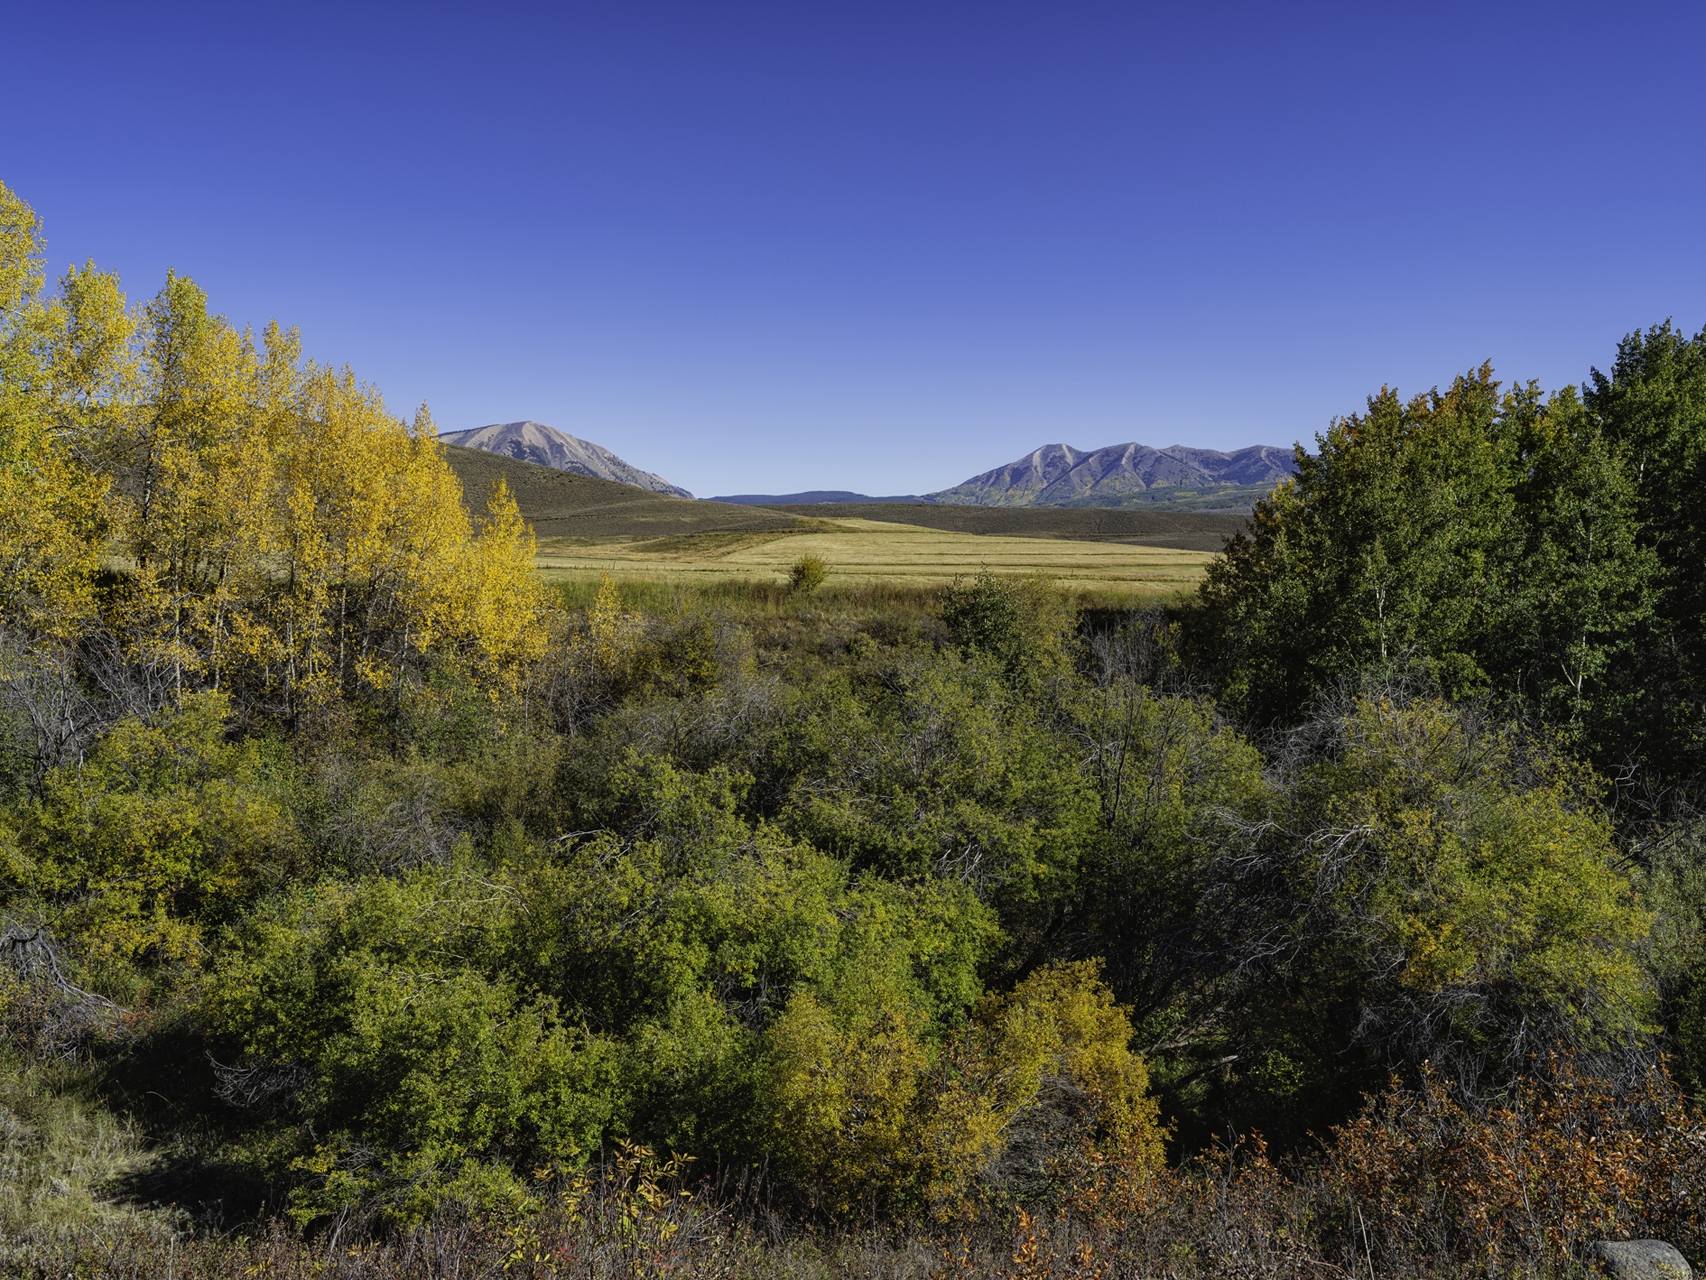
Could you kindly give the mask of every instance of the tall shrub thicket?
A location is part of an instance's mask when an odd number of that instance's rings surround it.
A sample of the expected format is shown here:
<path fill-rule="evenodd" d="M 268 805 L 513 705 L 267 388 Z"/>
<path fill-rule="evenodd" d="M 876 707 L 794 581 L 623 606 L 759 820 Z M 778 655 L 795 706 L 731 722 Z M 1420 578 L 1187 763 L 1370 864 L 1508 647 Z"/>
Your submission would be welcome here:
<path fill-rule="evenodd" d="M 1455 379 L 1450 388 L 1404 400 L 1389 388 L 1370 398 L 1366 412 L 1334 420 L 1310 454 L 1298 446 L 1296 476 L 1262 504 L 1205 582 L 1186 646 L 1227 705 L 1249 722 L 1281 732 L 1308 721 L 1311 706 L 1373 680 L 1418 681 L 1453 698 L 1470 698 L 1557 741 L 1542 754 L 1569 753 L 1589 761 L 1617 784 L 1602 796 L 1653 921 L 1652 943 L 1637 944 L 1685 1079 L 1697 1079 L 1701 931 L 1706 899 L 1699 870 L 1702 693 L 1699 479 L 1706 449 L 1706 331 L 1691 338 L 1668 322 L 1624 338 L 1609 370 L 1547 396 L 1533 384 L 1501 388 L 1487 365 Z"/>

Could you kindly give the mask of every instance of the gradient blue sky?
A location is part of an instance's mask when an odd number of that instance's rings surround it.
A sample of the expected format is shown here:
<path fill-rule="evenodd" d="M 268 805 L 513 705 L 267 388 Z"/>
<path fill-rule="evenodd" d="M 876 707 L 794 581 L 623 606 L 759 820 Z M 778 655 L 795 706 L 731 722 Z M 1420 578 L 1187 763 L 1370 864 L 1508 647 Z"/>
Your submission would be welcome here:
<path fill-rule="evenodd" d="M 1560 385 L 1608 363 L 1620 334 L 1671 317 L 1691 332 L 1706 322 L 1706 129 L 1702 128 L 1706 4 L 1158 4 L 943 2 L 191 5 L 7 3 L 1 29 L 0 176 L 45 217 L 52 266 L 92 257 L 146 297 L 171 265 L 195 277 L 235 322 L 299 324 L 310 354 L 352 366 L 404 414 L 425 399 L 445 430 L 532 417 L 595 441 L 701 495 L 833 487 L 888 494 L 945 487 L 1043 444 L 1179 443 L 1216 448 L 1305 440 L 1384 382 L 1420 391 L 1490 357 L 1502 375 Z"/>

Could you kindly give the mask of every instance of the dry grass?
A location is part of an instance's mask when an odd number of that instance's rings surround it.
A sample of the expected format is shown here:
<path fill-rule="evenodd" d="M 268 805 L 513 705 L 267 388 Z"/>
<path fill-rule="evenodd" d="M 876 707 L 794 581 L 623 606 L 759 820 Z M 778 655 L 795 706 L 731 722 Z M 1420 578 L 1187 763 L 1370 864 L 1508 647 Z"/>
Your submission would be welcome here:
<path fill-rule="evenodd" d="M 702 534 L 698 536 L 615 540 L 599 543 L 586 539 L 542 541 L 537 563 L 547 580 L 566 581 L 609 573 L 615 581 L 640 580 L 696 585 L 741 579 L 784 582 L 790 566 L 806 555 L 818 556 L 830 566 L 830 584 L 893 584 L 928 589 L 983 572 L 1004 576 L 1042 574 L 1066 590 L 1134 601 L 1174 597 L 1194 589 L 1215 556 L 1205 552 L 1118 543 L 978 535 L 861 519 L 819 519 L 810 530 Z"/>
<path fill-rule="evenodd" d="M 93 1230 L 160 1231 L 161 1224 L 110 1199 L 114 1182 L 147 1167 L 152 1158 L 137 1127 L 102 1106 L 83 1070 L 62 1066 L 33 1066 L 8 1070 L 0 1080 L 0 1246 L 36 1245 Z"/>
<path fill-rule="evenodd" d="M 1222 539 L 1245 528 L 1244 516 L 1178 510 L 1045 507 L 988 507 L 980 506 L 859 503 L 772 506 L 763 509 L 807 519 L 857 519 L 904 524 L 952 532 L 1027 537 L 1052 537 L 1094 541 L 1147 539 L 1170 536 L 1195 536 L 1208 538 L 1207 550 L 1219 551 Z"/>

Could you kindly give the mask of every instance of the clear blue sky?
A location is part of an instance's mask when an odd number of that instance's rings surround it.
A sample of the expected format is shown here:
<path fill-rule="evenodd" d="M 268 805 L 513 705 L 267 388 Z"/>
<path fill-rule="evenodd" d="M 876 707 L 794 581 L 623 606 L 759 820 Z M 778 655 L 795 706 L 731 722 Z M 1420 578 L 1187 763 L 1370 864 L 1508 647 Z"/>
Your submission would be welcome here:
<path fill-rule="evenodd" d="M 1305 440 L 1384 382 L 1420 391 L 1490 357 L 1502 375 L 1560 385 L 1608 363 L 1619 335 L 1670 316 L 1692 333 L 1706 323 L 1706 133 L 1702 123 L 1706 4 L 1237 4 L 832 0 L 590 4 L 8 4 L 1 27 L 0 176 L 45 217 L 53 266 L 92 257 L 145 297 L 175 265 L 236 322 L 299 324 L 312 355 L 351 365 L 405 415 L 425 399 L 445 430 L 532 417 L 595 441 L 701 495 L 833 487 L 888 494 L 944 487 L 1050 441 L 1222 447 Z"/>

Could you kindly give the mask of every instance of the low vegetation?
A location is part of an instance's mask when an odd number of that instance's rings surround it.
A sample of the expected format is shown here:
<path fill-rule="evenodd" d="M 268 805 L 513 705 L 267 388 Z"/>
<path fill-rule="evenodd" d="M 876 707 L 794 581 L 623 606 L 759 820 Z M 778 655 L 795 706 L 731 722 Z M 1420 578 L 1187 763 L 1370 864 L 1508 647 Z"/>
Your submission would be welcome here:
<path fill-rule="evenodd" d="M 905 575 L 862 572 L 848 540 L 925 536 L 857 526 L 688 532 L 695 557 L 756 556 L 772 573 L 540 575 L 533 534 L 505 484 L 468 503 L 423 411 L 406 425 L 349 375 L 303 360 L 292 332 L 237 333 L 179 276 L 139 309 L 91 265 L 46 288 L 30 210 L 0 187 L 0 542 L 8 556 L 0 623 L 0 1274 L 45 1275 L 1572 1275 L 1598 1236 L 1659 1235 L 1701 1258 L 1706 1010 L 1706 842 L 1697 729 L 1706 701 L 1692 471 L 1706 455 L 1706 337 L 1637 333 L 1584 393 L 1500 388 L 1485 369 L 1409 403 L 1385 393 L 1333 428 L 1189 597 L 1155 609 L 1022 559 Z M 1131 555 L 1132 547 L 1017 538 L 1031 556 Z M 690 554 L 633 541 L 612 559 Z"/>
<path fill-rule="evenodd" d="M 1206 551 L 1106 541 L 964 533 L 859 519 L 819 516 L 804 530 L 710 533 L 682 537 L 555 541 L 541 545 L 538 563 L 547 582 L 594 581 L 606 574 L 624 583 L 646 580 L 698 588 L 734 579 L 791 583 L 796 566 L 807 560 L 834 567 L 837 582 L 945 588 L 957 578 L 1042 576 L 1066 592 L 1127 605 L 1179 600 L 1198 586 L 1213 556 Z"/>
<path fill-rule="evenodd" d="M 805 555 L 795 562 L 789 571 L 790 584 L 794 591 L 809 594 L 818 590 L 828 578 L 829 572 L 828 566 L 819 556 Z"/>
<path fill-rule="evenodd" d="M 1244 514 L 1186 512 L 1152 506 L 1141 508 L 994 507 L 917 503 L 910 504 L 855 502 L 826 504 L 782 504 L 763 509 L 806 520 L 827 517 L 865 520 L 952 532 L 1005 536 L 1117 541 L 1199 537 L 1213 540 L 1205 550 L 1219 551 L 1224 538 L 1244 528 Z"/>

